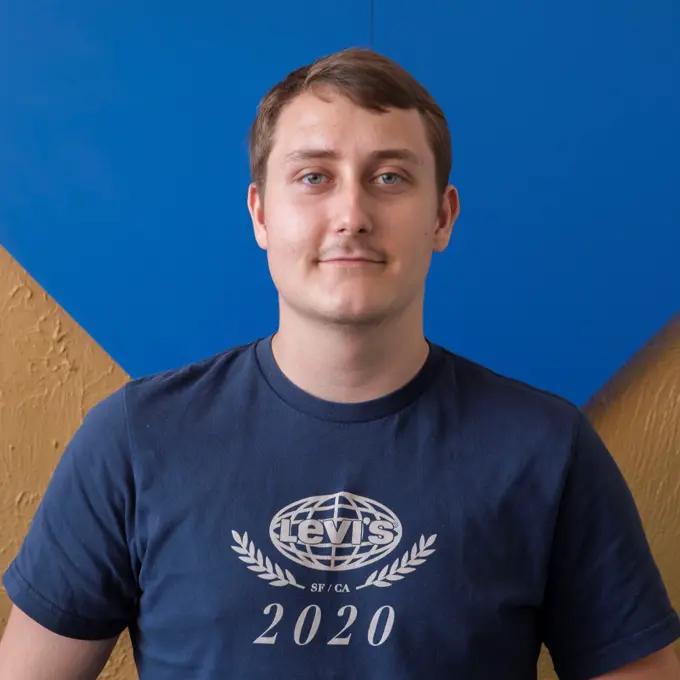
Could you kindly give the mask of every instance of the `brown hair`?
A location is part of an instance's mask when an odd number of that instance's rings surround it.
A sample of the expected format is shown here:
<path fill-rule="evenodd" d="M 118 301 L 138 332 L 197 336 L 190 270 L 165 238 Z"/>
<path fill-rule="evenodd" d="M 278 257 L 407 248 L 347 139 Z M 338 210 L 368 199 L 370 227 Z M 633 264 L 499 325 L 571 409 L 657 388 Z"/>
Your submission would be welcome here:
<path fill-rule="evenodd" d="M 355 104 L 364 108 L 383 113 L 390 108 L 417 109 L 423 118 L 428 139 L 435 158 L 436 184 L 439 197 L 443 194 L 448 182 L 452 161 L 452 152 L 449 128 L 443 111 L 424 87 L 402 67 L 388 58 L 370 49 L 354 47 L 331 54 L 293 71 L 266 94 L 259 104 L 256 117 L 250 129 L 249 147 L 251 176 L 261 194 L 265 190 L 267 162 L 273 146 L 276 124 L 282 108 L 299 95 L 312 89 L 317 96 L 324 87 L 347 97 Z"/>

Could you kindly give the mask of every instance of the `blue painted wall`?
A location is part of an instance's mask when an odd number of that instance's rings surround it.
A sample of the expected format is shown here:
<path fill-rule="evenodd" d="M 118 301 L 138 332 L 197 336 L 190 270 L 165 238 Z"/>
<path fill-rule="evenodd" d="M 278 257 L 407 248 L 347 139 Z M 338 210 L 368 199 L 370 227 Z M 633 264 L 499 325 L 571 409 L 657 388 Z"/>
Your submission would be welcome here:
<path fill-rule="evenodd" d="M 577 0 L 565 5 L 518 0 L 432 0 L 425 6 L 403 0 L 345 0 L 341 3 L 288 4 L 267 0 L 254 4 L 207 1 L 195 3 L 70 2 L 14 1 L 0 4 L 0 202 L 0 242 L 132 376 L 184 364 L 273 331 L 276 323 L 276 300 L 263 255 L 254 242 L 245 202 L 248 180 L 247 133 L 261 95 L 289 71 L 320 56 L 351 45 L 372 46 L 399 61 L 429 88 L 447 112 L 454 141 L 453 183 L 460 189 L 462 212 L 450 250 L 435 259 L 428 291 L 426 326 L 430 338 L 497 370 L 582 403 L 680 308 L 680 210 L 676 199 L 680 178 L 680 4 L 672 0 L 600 2 Z"/>

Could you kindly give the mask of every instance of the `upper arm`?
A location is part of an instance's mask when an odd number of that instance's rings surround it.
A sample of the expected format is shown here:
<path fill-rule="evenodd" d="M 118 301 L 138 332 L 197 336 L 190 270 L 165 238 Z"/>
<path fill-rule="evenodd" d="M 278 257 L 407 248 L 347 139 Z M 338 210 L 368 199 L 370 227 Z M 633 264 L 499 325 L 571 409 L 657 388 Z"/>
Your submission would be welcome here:
<path fill-rule="evenodd" d="M 123 393 L 118 391 L 91 409 L 60 459 L 18 554 L 4 574 L 3 581 L 8 596 L 19 609 L 41 626 L 58 635 L 80 640 L 99 640 L 116 638 L 136 617 L 139 594 L 135 545 L 135 494 L 125 416 Z"/>
<path fill-rule="evenodd" d="M 653 557 L 631 492 L 615 461 L 585 416 L 580 413 L 578 430 L 574 439 L 571 463 L 565 482 L 554 534 L 541 618 L 543 639 L 551 654 L 556 671 L 561 680 L 587 680 L 605 675 L 652 655 L 671 644 L 680 634 L 680 621 L 670 602 L 666 589 Z"/>
<path fill-rule="evenodd" d="M 593 680 L 680 680 L 680 663 L 671 645 L 657 652 Z"/>
<path fill-rule="evenodd" d="M 94 680 L 99 674 L 109 657 L 116 643 L 116 638 L 98 641 L 72 639 L 55 634 L 34 621 L 14 605 L 0 645 L 0 680 Z"/>

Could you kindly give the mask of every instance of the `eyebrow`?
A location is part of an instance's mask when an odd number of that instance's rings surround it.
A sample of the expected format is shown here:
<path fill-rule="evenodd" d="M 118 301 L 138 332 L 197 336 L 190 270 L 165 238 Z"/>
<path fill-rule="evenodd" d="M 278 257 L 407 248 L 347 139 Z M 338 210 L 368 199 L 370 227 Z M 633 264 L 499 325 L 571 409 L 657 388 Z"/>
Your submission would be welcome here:
<path fill-rule="evenodd" d="M 285 163 L 313 160 L 338 160 L 342 158 L 342 154 L 332 149 L 324 148 L 301 148 L 287 154 L 284 159 Z M 393 148 L 373 151 L 369 156 L 372 160 L 403 160 L 417 165 L 421 164 L 420 157 L 412 151 L 406 148 Z"/>

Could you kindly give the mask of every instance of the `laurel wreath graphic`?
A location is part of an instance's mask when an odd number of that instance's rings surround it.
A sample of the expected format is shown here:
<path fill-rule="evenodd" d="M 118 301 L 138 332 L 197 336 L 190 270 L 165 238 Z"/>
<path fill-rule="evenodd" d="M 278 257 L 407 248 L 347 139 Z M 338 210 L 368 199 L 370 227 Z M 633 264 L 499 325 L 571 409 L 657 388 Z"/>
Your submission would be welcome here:
<path fill-rule="evenodd" d="M 382 588 L 391 586 L 393 582 L 404 579 L 406 575 L 415 571 L 415 567 L 419 566 L 425 562 L 427 557 L 434 553 L 436 549 L 430 548 L 437 538 L 437 534 L 433 534 L 426 540 L 422 534 L 419 542 L 414 543 L 412 549 L 405 552 L 401 559 L 397 558 L 391 565 L 387 565 L 379 572 L 377 570 L 370 574 L 363 585 L 357 587 L 356 590 L 371 586 L 381 587 Z"/>
<path fill-rule="evenodd" d="M 269 581 L 269 585 L 277 587 L 292 586 L 304 590 L 305 586 L 298 584 L 293 575 L 289 570 L 283 570 L 277 563 L 272 563 L 269 557 L 265 557 L 259 549 L 256 550 L 254 542 L 248 540 L 248 534 L 246 531 L 242 537 L 235 531 L 231 530 L 234 541 L 238 544 L 237 546 L 231 545 L 232 549 L 240 555 L 239 559 L 250 566 L 246 567 L 252 571 L 257 573 L 259 578 Z"/>

